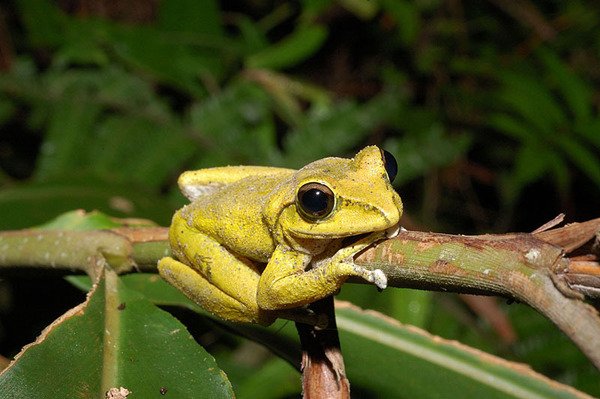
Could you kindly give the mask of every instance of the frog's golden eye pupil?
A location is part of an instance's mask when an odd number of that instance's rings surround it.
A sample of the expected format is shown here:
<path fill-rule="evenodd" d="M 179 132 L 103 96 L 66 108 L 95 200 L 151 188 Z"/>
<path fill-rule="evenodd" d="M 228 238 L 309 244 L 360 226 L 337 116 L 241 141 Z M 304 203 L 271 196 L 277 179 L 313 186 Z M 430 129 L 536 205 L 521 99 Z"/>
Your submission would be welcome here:
<path fill-rule="evenodd" d="M 318 183 L 307 183 L 298 190 L 297 199 L 296 198 L 297 207 L 301 215 L 312 221 L 323 218 L 331 214 L 335 201 L 334 193 L 325 185 Z"/>
<path fill-rule="evenodd" d="M 398 165 L 396 160 L 394 156 L 389 152 L 385 150 L 382 150 L 382 157 L 384 161 L 384 165 L 390 182 L 393 182 L 397 174 L 398 170 Z"/>

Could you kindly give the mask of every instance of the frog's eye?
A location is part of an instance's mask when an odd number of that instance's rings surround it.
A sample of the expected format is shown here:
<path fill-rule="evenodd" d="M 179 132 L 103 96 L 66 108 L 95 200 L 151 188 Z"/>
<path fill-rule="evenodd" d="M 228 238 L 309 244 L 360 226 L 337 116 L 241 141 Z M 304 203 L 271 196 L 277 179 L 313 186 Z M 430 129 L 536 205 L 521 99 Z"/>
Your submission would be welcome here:
<path fill-rule="evenodd" d="M 398 170 L 398 165 L 396 160 L 394 156 L 389 152 L 385 150 L 382 150 L 382 157 L 384 161 L 385 169 L 387 173 L 390 182 L 393 182 L 397 174 Z"/>
<path fill-rule="evenodd" d="M 330 215 L 334 207 L 335 201 L 335 197 L 331 189 L 323 184 L 317 183 L 307 183 L 300 187 L 297 194 L 296 201 L 297 208 L 302 216 L 311 221 L 321 219 Z"/>

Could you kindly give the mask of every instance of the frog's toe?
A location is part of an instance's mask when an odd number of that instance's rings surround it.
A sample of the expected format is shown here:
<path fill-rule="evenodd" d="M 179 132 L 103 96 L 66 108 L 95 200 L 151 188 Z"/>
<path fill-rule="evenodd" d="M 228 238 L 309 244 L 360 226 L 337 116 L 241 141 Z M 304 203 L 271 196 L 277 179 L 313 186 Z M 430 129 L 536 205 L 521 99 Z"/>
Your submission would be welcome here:
<path fill-rule="evenodd" d="M 371 275 L 373 280 L 372 282 L 381 290 L 385 289 L 387 286 L 387 281 L 388 283 L 387 277 L 382 270 L 378 269 L 376 269 L 372 271 Z"/>
<path fill-rule="evenodd" d="M 367 281 L 376 285 L 379 290 L 384 290 L 387 286 L 387 281 L 388 283 L 387 277 L 383 271 L 379 269 L 372 270 L 368 270 L 364 268 L 355 265 L 354 269 L 357 274 L 363 277 Z"/>

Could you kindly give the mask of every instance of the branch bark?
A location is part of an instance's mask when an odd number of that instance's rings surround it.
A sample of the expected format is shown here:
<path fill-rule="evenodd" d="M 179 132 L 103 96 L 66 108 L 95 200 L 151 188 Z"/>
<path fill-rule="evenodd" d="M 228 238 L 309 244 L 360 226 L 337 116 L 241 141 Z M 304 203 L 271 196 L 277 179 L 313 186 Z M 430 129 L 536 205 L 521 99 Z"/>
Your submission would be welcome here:
<path fill-rule="evenodd" d="M 597 293 L 600 268 L 596 252 L 600 219 L 596 219 L 583 223 L 576 223 L 560 228 L 534 233 L 523 233 L 500 235 L 462 236 L 433 233 L 403 231 L 395 238 L 383 241 L 363 252 L 355 259 L 356 263 L 371 269 L 380 268 L 387 276 L 389 286 L 488 295 L 499 295 L 527 303 L 553 321 L 583 352 L 600 370 L 600 315 L 595 308 L 583 301 L 585 295 Z M 585 252 L 582 256 L 586 258 L 586 268 L 581 267 L 580 261 L 571 259 L 566 255 L 577 250 Z M 589 242 L 589 251 L 585 246 Z"/>
<path fill-rule="evenodd" d="M 600 317 L 596 309 L 583 301 L 584 296 L 598 297 L 600 292 L 600 218 L 559 228 L 529 233 L 494 235 L 465 236 L 434 233 L 403 231 L 395 238 L 383 241 L 356 256 L 355 262 L 367 268 L 379 268 L 387 275 L 389 286 L 503 296 L 527 303 L 548 317 L 600 368 Z M 166 228 L 122 228 L 111 230 L 79 231 L 27 230 L 0 233 L 0 268 L 33 267 L 82 270 L 93 276 L 97 274 L 97 267 L 105 262 L 119 274 L 134 270 L 155 271 L 157 259 L 169 254 Z"/>
<path fill-rule="evenodd" d="M 314 303 L 308 307 L 317 314 L 326 314 L 329 322 L 326 329 L 320 329 L 314 326 L 295 322 L 302 348 L 302 377 L 303 399 L 327 398 L 346 399 L 350 398 L 350 385 L 345 373 L 345 367 L 336 324 L 333 297 L 330 296 Z"/>

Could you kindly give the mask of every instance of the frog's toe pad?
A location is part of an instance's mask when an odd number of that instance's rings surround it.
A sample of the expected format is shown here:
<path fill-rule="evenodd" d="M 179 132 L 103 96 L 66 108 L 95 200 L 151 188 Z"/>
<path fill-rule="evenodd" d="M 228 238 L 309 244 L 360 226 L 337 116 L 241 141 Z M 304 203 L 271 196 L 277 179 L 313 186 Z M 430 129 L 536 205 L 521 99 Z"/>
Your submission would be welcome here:
<path fill-rule="evenodd" d="M 367 279 L 370 282 L 376 285 L 379 290 L 384 290 L 387 286 L 387 277 L 382 270 L 378 269 L 375 269 L 370 272 Z"/>
<path fill-rule="evenodd" d="M 382 270 L 378 269 L 374 269 L 372 273 L 374 281 L 372 282 L 381 290 L 385 289 L 387 286 L 388 281 L 387 277 Z"/>

